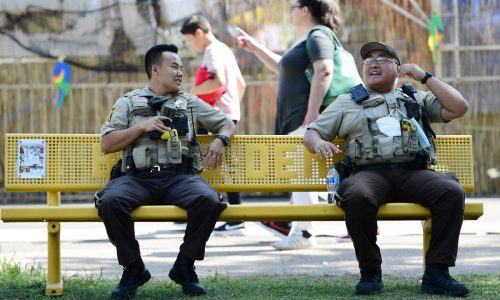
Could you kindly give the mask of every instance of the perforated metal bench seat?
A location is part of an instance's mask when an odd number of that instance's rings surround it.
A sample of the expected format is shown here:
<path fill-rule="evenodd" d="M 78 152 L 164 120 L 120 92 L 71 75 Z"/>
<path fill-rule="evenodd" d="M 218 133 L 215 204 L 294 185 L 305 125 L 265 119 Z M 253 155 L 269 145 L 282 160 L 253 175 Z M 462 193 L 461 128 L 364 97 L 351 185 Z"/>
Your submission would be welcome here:
<path fill-rule="evenodd" d="M 110 169 L 120 157 L 119 153 L 104 156 L 100 150 L 100 135 L 56 134 L 7 134 L 5 140 L 5 190 L 26 192 L 31 191 L 47 192 L 47 206 L 30 205 L 26 206 L 4 207 L 0 210 L 0 218 L 5 222 L 48 222 L 48 272 L 46 295 L 61 295 L 63 290 L 60 268 L 60 222 L 77 222 L 100 221 L 92 202 L 87 205 L 61 205 L 60 192 L 95 191 L 101 188 L 108 182 Z M 341 158 L 339 153 L 330 161 L 322 160 L 304 148 L 301 136 L 260 136 L 234 136 L 226 150 L 225 162 L 220 168 L 203 172 L 201 176 L 205 178 L 212 187 L 221 192 L 281 192 L 304 191 L 324 191 L 327 166 Z M 299 220 L 315 220 L 322 221 L 343 220 L 343 212 L 338 206 L 325 204 L 311 205 L 292 205 L 245 204 L 228 207 L 220 217 L 220 221 Z M 434 166 L 437 171 L 456 173 L 464 190 L 469 192 L 473 191 L 474 185 L 472 153 L 472 137 L 468 135 L 449 135 L 437 137 L 437 155 L 438 165 Z M 424 259 L 430 240 L 431 219 L 429 210 L 417 204 L 394 203 L 382 206 L 378 216 L 380 220 L 426 220 L 423 230 L 423 239 Z M 38 178 L 31 178 L 25 174 L 20 161 L 20 145 L 25 141 L 43 142 L 45 154 L 43 170 L 43 177 L 39 174 Z M 144 206 L 135 210 L 131 216 L 137 221 L 162 221 L 181 220 L 186 218 L 186 212 L 178 207 L 170 206 Z M 478 219 L 483 213 L 483 205 L 479 203 L 466 203 L 464 217 L 468 220 Z M 202 147 L 206 145 L 214 138 L 210 136 L 200 136 Z M 342 149 L 343 141 L 339 139 L 334 141 Z"/>

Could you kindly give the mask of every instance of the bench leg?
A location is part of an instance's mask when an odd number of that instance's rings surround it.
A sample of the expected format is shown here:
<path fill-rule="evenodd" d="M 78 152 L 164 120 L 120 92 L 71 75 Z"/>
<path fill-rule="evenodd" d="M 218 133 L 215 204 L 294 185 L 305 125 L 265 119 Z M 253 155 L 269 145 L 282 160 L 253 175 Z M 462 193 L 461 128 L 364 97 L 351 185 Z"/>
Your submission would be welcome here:
<path fill-rule="evenodd" d="M 62 295 L 63 287 L 63 283 L 61 278 L 60 259 L 60 222 L 48 222 L 48 270 L 46 290 L 46 295 L 53 296 L 57 296 Z"/>
<path fill-rule="evenodd" d="M 431 235 L 432 219 L 430 218 L 428 219 L 422 223 L 423 231 L 423 268 L 424 272 L 426 268 L 426 254 L 428 250 L 430 243 Z"/>
<path fill-rule="evenodd" d="M 46 290 L 46 295 L 51 296 L 58 296 L 62 295 L 63 289 L 63 282 L 61 276 L 61 271 L 60 244 L 60 223 L 56 222 L 50 221 L 47 226 L 48 233 L 47 238 L 48 236 L 47 246 L 48 244 L 48 258 L 47 263 L 48 269 Z M 60 192 L 47 192 L 47 201 L 49 206 L 60 206 Z"/>

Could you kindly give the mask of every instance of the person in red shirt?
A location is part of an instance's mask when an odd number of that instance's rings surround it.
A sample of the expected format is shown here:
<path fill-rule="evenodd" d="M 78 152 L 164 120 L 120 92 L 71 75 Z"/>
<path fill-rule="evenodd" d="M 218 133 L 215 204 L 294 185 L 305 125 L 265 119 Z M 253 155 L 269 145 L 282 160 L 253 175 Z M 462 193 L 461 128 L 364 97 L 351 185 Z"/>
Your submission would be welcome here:
<path fill-rule="evenodd" d="M 180 30 L 189 48 L 194 50 L 203 54 L 201 65 L 196 72 L 194 86 L 191 88 L 190 93 L 196 95 L 203 100 L 226 114 L 236 125 L 240 119 L 240 102 L 243 96 L 246 86 L 245 81 L 238 66 L 235 56 L 231 49 L 225 44 L 218 40 L 211 31 L 211 27 L 208 21 L 205 17 L 197 15 L 193 15 L 184 22 Z M 228 222 L 214 229 L 214 234 L 221 234 L 238 231 L 244 228 L 244 222 Z M 229 204 L 234 205 L 241 204 L 241 197 L 239 192 L 229 192 L 227 195 Z M 205 134 L 209 133 L 202 128 L 198 133 Z"/>

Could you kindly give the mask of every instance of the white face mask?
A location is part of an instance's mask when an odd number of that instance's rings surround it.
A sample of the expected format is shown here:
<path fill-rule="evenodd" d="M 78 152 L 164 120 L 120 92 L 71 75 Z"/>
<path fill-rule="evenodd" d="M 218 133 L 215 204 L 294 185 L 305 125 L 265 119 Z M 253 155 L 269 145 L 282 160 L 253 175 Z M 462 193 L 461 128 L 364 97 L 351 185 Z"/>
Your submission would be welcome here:
<path fill-rule="evenodd" d="M 395 118 L 391 117 L 392 113 L 396 110 L 392 110 L 387 117 L 383 117 L 376 120 L 376 123 L 379 129 L 379 131 L 389 137 L 400 136 L 401 136 L 401 129 L 399 120 Z"/>

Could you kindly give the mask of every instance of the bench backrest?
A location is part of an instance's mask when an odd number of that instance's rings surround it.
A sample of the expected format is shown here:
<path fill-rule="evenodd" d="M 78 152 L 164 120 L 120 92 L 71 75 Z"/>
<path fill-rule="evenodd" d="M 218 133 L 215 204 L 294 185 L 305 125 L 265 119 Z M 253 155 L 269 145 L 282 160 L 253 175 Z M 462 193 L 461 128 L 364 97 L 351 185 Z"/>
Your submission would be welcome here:
<path fill-rule="evenodd" d="M 100 137 L 96 134 L 6 134 L 5 143 L 5 191 L 94 191 L 104 186 L 108 181 L 111 168 L 120 157 L 120 153 L 103 155 L 100 150 Z M 326 191 L 325 178 L 327 166 L 341 158 L 342 154 L 337 154 L 331 161 L 322 160 L 307 151 L 303 145 L 301 136 L 255 135 L 257 136 L 234 136 L 226 152 L 226 158 L 223 166 L 214 170 L 206 170 L 201 174 L 217 191 L 270 191 L 277 192 L 300 191 Z M 473 192 L 472 136 L 468 135 L 449 135 L 437 137 L 437 157 L 438 165 L 432 167 L 439 171 L 456 173 L 465 191 Z M 214 136 L 199 136 L 203 149 L 212 140 Z M 343 140 L 337 139 L 334 143 L 343 148 Z M 26 151 L 40 151 L 30 157 Z M 34 145 L 32 149 L 27 149 L 26 146 Z"/>

